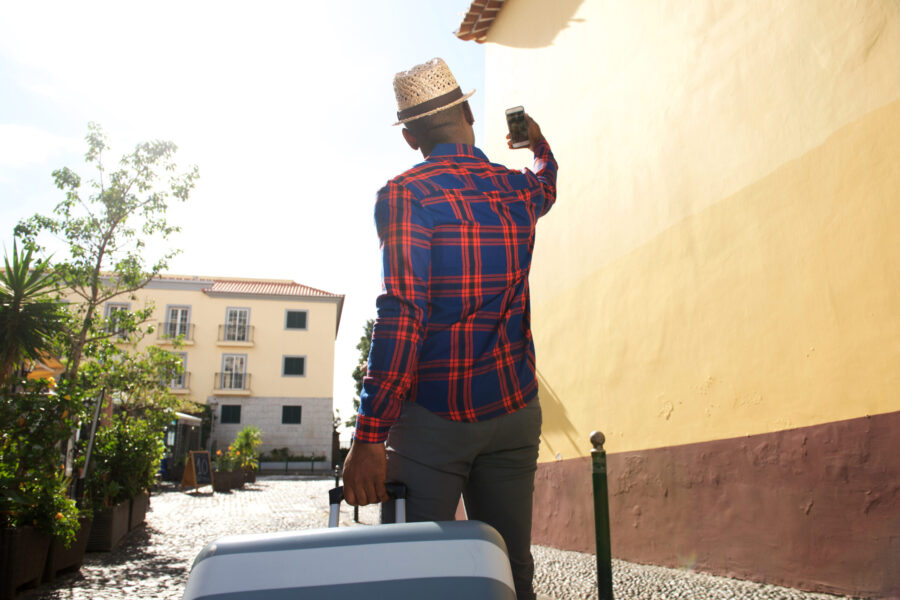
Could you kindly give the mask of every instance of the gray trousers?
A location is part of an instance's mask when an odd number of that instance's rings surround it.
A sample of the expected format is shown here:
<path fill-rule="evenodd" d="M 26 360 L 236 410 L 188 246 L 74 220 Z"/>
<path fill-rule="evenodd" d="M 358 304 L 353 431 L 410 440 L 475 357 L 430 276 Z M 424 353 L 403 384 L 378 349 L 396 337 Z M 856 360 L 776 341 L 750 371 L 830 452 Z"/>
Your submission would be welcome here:
<path fill-rule="evenodd" d="M 387 441 L 387 480 L 403 482 L 408 486 L 407 521 L 432 521 L 453 520 L 462 494 L 468 518 L 484 522 L 497 529 L 505 540 L 509 554 L 518 600 L 534 600 L 533 581 L 534 564 L 530 549 L 534 483 L 542 419 L 539 401 L 536 397 L 524 408 L 514 413 L 477 423 L 460 423 L 441 418 L 415 403 L 405 402 L 400 417 L 392 426 Z M 382 506 L 382 523 L 394 522 L 392 502 Z"/>

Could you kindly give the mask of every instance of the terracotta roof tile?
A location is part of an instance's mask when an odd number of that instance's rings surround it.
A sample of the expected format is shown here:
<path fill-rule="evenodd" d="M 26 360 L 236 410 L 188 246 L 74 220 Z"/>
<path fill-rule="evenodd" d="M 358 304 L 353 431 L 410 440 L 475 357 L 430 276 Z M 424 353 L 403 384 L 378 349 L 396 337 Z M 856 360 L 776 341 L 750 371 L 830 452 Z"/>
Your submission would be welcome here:
<path fill-rule="evenodd" d="M 341 298 L 343 295 L 335 294 L 286 280 L 240 280 L 212 278 L 214 284 L 204 290 L 208 293 L 230 293 L 254 295 L 281 296 L 308 296 Z"/>
<path fill-rule="evenodd" d="M 465 41 L 474 40 L 479 43 L 483 43 L 494 21 L 502 8 L 505 0 L 473 0 L 459 27 L 455 34 L 459 38 Z"/>

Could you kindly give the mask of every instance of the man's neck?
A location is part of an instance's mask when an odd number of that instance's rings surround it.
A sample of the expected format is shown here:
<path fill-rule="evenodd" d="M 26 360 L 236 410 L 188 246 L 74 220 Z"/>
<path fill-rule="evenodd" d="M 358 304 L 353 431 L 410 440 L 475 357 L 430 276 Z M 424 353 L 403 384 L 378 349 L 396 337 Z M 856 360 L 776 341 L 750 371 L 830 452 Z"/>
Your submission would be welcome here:
<path fill-rule="evenodd" d="M 421 146 L 420 149 L 424 158 L 428 158 L 431 154 L 436 146 L 440 144 L 454 144 L 452 145 L 460 144 L 474 146 L 474 136 L 454 136 L 443 139 L 437 140 L 426 146 Z"/>

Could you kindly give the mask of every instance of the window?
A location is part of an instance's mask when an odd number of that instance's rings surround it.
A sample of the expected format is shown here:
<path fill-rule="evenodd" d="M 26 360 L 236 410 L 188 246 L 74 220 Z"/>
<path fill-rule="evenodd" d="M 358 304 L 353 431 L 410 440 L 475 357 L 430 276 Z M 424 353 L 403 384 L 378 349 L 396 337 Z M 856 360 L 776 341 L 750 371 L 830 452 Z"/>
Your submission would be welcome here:
<path fill-rule="evenodd" d="M 305 376 L 305 356 L 283 356 L 283 376 Z"/>
<path fill-rule="evenodd" d="M 169 387 L 173 389 L 185 389 L 187 384 L 186 371 L 186 363 L 187 353 L 179 353 L 181 360 L 181 372 L 172 378 L 169 383 Z"/>
<path fill-rule="evenodd" d="M 223 356 L 223 370 L 221 374 L 220 389 L 236 389 L 240 390 L 245 388 L 246 362 L 246 355 L 227 354 Z"/>
<path fill-rule="evenodd" d="M 220 422 L 223 424 L 239 424 L 241 416 L 241 405 L 221 405 L 221 411 Z"/>
<path fill-rule="evenodd" d="M 249 341 L 249 309 L 245 308 L 228 308 L 226 314 L 226 319 L 224 335 L 224 340 L 229 341 Z"/>
<path fill-rule="evenodd" d="M 282 406 L 282 424 L 301 424 L 301 418 L 302 406 Z"/>
<path fill-rule="evenodd" d="M 307 311 L 303 310 L 286 310 L 286 329 L 299 329 L 303 330 L 307 329 Z"/>
<path fill-rule="evenodd" d="M 187 339 L 189 336 L 189 317 L 190 307 L 180 306 L 170 306 L 167 310 L 167 314 L 165 324 L 165 336 L 170 337 L 185 336 Z"/>
<path fill-rule="evenodd" d="M 105 309 L 105 315 L 107 319 L 107 325 L 106 330 L 110 333 L 119 333 L 119 338 L 123 339 L 127 337 L 127 332 L 118 326 L 118 322 L 120 319 L 120 313 L 127 313 L 130 307 L 128 303 L 107 303 Z"/>

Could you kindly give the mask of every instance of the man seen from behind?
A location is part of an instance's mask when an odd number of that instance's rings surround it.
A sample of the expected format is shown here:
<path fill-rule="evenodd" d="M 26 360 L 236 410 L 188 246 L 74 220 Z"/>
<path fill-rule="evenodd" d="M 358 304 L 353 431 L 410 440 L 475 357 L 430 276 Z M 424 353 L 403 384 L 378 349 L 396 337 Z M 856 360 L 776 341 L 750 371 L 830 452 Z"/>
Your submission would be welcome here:
<path fill-rule="evenodd" d="M 412 149 L 421 151 L 425 160 L 389 181 L 376 195 L 375 220 L 382 251 L 383 292 L 377 299 L 377 313 L 353 445 L 344 466 L 344 494 L 350 504 L 363 505 L 387 500 L 385 481 L 400 481 L 408 486 L 407 515 L 409 521 L 453 520 L 461 495 L 469 518 L 485 522 L 499 530 L 508 548 L 518 599 L 535 599 L 532 582 L 534 567 L 530 551 L 532 501 L 541 425 L 533 341 L 530 327 L 529 276 L 537 221 L 555 202 L 557 163 L 538 125 L 526 115 L 530 148 L 535 155 L 532 170 L 515 171 L 491 162 L 474 144 L 473 115 L 467 100 L 475 92 L 463 93 L 443 59 L 435 59 L 394 76 L 394 86 L 403 138 Z M 393 520 L 388 504 L 382 510 L 382 521 Z"/>

